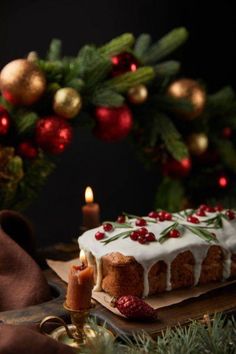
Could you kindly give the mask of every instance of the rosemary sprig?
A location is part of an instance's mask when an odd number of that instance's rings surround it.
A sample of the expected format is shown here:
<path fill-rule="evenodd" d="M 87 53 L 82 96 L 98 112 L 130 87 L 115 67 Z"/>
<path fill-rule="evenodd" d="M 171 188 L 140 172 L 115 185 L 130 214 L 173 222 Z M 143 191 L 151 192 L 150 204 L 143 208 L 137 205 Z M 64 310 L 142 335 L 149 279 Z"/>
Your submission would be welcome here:
<path fill-rule="evenodd" d="M 123 212 L 122 214 L 128 217 L 129 218 L 135 219 L 139 219 L 141 218 L 145 220 L 150 223 L 157 223 L 157 221 L 149 217 L 144 217 L 146 216 L 142 217 L 132 214 L 128 214 L 130 213 Z"/>
<path fill-rule="evenodd" d="M 170 231 L 178 227 L 179 223 L 178 225 L 178 222 L 174 222 L 173 224 L 163 230 L 160 234 L 161 237 L 158 240 L 158 242 L 162 244 L 163 243 L 169 238 L 168 235 Z"/>
<path fill-rule="evenodd" d="M 208 230 L 204 229 L 200 228 L 202 227 L 194 226 L 184 225 L 185 229 L 187 229 L 198 236 L 199 237 L 206 241 L 206 242 L 210 243 L 211 241 L 218 242 L 218 241 Z"/>
<path fill-rule="evenodd" d="M 108 221 L 104 221 L 103 224 L 108 223 L 112 225 L 114 229 L 115 228 L 132 228 L 132 225 L 131 224 L 126 222 L 127 223 L 120 223 Z"/>
<path fill-rule="evenodd" d="M 218 229 L 223 227 L 222 219 L 223 215 L 224 214 L 219 213 L 221 214 L 218 214 L 212 218 L 208 219 L 204 221 L 202 221 L 208 225 L 212 225 L 216 228 Z"/>
<path fill-rule="evenodd" d="M 102 241 L 100 242 L 102 243 L 106 244 L 105 245 L 116 240 L 120 238 L 125 238 L 129 237 L 129 236 L 132 231 L 126 231 L 122 232 L 109 238 Z"/>

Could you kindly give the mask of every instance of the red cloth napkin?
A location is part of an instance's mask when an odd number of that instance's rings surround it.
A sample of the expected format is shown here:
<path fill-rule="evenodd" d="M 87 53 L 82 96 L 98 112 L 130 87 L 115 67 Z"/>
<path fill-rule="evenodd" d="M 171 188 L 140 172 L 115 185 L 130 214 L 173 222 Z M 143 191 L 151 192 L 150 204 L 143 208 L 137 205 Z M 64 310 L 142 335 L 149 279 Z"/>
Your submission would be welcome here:
<path fill-rule="evenodd" d="M 70 347 L 60 343 L 45 335 L 41 334 L 35 330 L 31 328 L 24 326 L 0 325 L 0 354 L 73 354 L 75 353 Z"/>
<path fill-rule="evenodd" d="M 18 213 L 10 211 L 1 211 L 0 214 L 0 311 L 4 311 L 18 309 L 48 301 L 50 298 L 50 290 L 46 280 L 41 270 L 37 264 L 29 254 L 14 241 L 15 240 L 23 247 L 28 250 L 32 249 L 32 240 L 33 238 L 31 229 L 27 220 Z"/>

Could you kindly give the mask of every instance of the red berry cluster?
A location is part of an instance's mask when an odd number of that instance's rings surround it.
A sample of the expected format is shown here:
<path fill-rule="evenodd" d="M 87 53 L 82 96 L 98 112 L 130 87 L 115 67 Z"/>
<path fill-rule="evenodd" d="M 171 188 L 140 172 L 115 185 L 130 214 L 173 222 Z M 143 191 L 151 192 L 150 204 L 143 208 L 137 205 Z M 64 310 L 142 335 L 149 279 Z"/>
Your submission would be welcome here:
<path fill-rule="evenodd" d="M 156 241 L 155 235 L 151 232 L 148 232 L 147 228 L 143 227 L 142 227 L 139 229 L 135 230 L 130 233 L 130 239 L 134 240 L 132 241 L 137 241 L 142 244 L 146 244 L 150 242 Z"/>
<path fill-rule="evenodd" d="M 171 221 L 172 219 L 172 214 L 167 212 L 168 211 L 161 210 L 163 211 L 156 212 L 158 211 L 152 211 L 147 215 L 151 218 L 158 219 L 160 221 Z"/>
<path fill-rule="evenodd" d="M 206 213 L 209 213 L 220 212 L 224 209 L 223 208 L 220 204 L 213 207 L 214 206 L 205 205 L 207 204 L 204 204 L 200 205 L 196 212 L 196 215 L 199 216 L 206 216 Z"/>
<path fill-rule="evenodd" d="M 113 228 L 112 224 L 108 223 L 104 223 L 103 226 L 103 230 L 105 231 L 105 232 L 103 232 L 101 231 L 97 231 L 95 234 L 96 241 L 97 240 L 101 240 L 105 237 L 105 233 L 106 232 L 111 232 L 112 230 L 113 232 Z"/>

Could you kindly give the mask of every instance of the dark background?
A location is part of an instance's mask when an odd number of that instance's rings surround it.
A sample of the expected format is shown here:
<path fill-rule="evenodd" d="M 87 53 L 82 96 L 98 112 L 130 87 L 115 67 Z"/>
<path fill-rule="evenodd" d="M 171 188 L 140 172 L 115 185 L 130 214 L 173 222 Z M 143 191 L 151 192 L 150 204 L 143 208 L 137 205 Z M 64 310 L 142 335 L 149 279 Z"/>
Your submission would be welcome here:
<path fill-rule="evenodd" d="M 63 42 L 64 54 L 75 55 L 80 47 L 86 43 L 101 44 L 124 32 L 132 32 L 136 35 L 148 31 L 156 40 L 174 27 L 186 26 L 190 33 L 189 41 L 176 55 L 183 63 L 182 71 L 185 76 L 204 79 L 208 85 L 209 91 L 214 91 L 226 84 L 236 85 L 235 67 L 236 57 L 234 50 L 236 43 L 236 17 L 233 7 L 233 1 L 209 1 L 209 8 L 206 1 L 136 0 L 102 0 L 98 1 L 86 0 L 0 0 L 0 67 L 13 59 L 23 57 L 31 50 L 35 50 L 41 55 L 45 54 L 52 38 L 60 38 Z M 96 201 L 100 203 L 102 210 L 102 219 L 113 219 L 123 210 L 142 215 L 147 213 L 152 207 L 156 187 L 156 177 L 150 172 L 145 170 L 136 157 L 135 152 L 127 141 L 111 144 L 98 141 L 88 132 L 80 129 L 76 134 L 73 144 L 63 156 L 57 170 L 50 178 L 40 196 L 26 212 L 35 225 L 41 245 L 61 240 L 69 240 L 77 235 L 81 221 L 81 207 L 84 203 L 83 194 L 86 186 L 91 185 L 94 190 Z"/>

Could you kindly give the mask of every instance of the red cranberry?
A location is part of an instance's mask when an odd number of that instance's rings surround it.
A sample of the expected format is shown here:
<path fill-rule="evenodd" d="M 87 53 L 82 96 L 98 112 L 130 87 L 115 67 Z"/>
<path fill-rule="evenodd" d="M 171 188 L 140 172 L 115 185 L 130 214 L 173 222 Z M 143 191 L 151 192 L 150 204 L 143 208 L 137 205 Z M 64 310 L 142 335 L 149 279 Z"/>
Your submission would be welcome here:
<path fill-rule="evenodd" d="M 206 204 L 202 204 L 199 206 L 199 210 L 201 210 L 205 211 L 208 207 Z"/>
<path fill-rule="evenodd" d="M 165 216 L 164 215 L 160 215 L 159 217 L 159 221 L 163 222 L 164 220 L 165 222 Z"/>
<path fill-rule="evenodd" d="M 208 206 L 205 210 L 206 212 L 211 213 L 215 212 L 215 208 L 210 206 Z"/>
<path fill-rule="evenodd" d="M 137 230 L 137 231 L 140 236 L 145 236 L 148 231 L 147 229 L 148 228 L 142 227 L 141 228 Z"/>
<path fill-rule="evenodd" d="M 234 211 L 230 210 L 227 210 L 226 213 L 227 218 L 230 220 L 231 220 L 235 219 L 235 215 Z"/>
<path fill-rule="evenodd" d="M 167 212 L 164 214 L 165 221 L 166 220 L 170 220 L 168 221 L 172 220 L 172 214 L 171 214 Z"/>
<path fill-rule="evenodd" d="M 198 224 L 200 222 L 198 218 L 191 215 L 187 217 L 187 221 L 191 223 Z"/>
<path fill-rule="evenodd" d="M 219 204 L 220 205 L 216 205 L 214 209 L 216 210 L 214 211 L 219 211 L 217 212 L 223 211 L 223 206 Z"/>
<path fill-rule="evenodd" d="M 202 216 L 206 216 L 206 214 L 204 210 L 203 209 L 199 209 L 196 213 L 196 215 L 202 217 Z"/>
<path fill-rule="evenodd" d="M 96 240 L 100 240 L 104 238 L 105 236 L 104 232 L 98 231 L 97 231 L 95 235 Z"/>
<path fill-rule="evenodd" d="M 154 219 L 158 218 L 159 214 L 159 213 L 155 211 L 150 211 L 152 212 L 149 212 L 148 216 L 151 218 L 156 218 Z"/>
<path fill-rule="evenodd" d="M 113 228 L 112 224 L 108 223 L 105 223 L 104 225 L 103 223 L 103 227 L 104 231 L 109 232 L 113 230 Z"/>
<path fill-rule="evenodd" d="M 159 217 L 165 217 L 165 215 L 167 212 L 163 210 L 161 211 L 159 211 L 158 214 Z"/>
<path fill-rule="evenodd" d="M 141 218 L 139 219 L 137 219 L 135 223 L 137 227 L 138 226 L 146 226 L 147 224 L 146 220 L 145 220 Z"/>
<path fill-rule="evenodd" d="M 176 229 L 172 229 L 169 233 L 169 237 L 173 238 L 177 238 L 180 237 L 180 232 Z"/>
<path fill-rule="evenodd" d="M 118 215 L 117 222 L 118 223 L 122 223 L 120 224 L 125 223 L 126 219 L 127 218 L 123 215 L 119 216 Z"/>
<path fill-rule="evenodd" d="M 148 243 L 147 242 L 147 241 L 145 237 L 141 236 L 138 237 L 138 242 L 142 244 Z"/>
<path fill-rule="evenodd" d="M 147 233 L 146 233 L 145 237 L 148 242 L 152 242 L 157 240 L 156 239 L 154 233 L 150 232 L 149 232 Z"/>
<path fill-rule="evenodd" d="M 133 241 L 137 241 L 139 237 L 140 236 L 138 231 L 133 231 L 132 233 L 131 231 L 130 237 Z"/>

